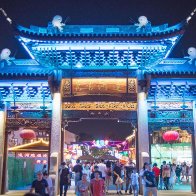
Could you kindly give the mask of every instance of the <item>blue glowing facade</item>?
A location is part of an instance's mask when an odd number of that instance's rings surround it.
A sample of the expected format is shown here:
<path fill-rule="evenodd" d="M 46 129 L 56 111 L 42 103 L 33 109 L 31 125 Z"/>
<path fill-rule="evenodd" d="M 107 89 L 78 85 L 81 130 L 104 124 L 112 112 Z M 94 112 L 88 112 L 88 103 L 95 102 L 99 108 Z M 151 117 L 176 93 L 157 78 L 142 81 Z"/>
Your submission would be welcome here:
<path fill-rule="evenodd" d="M 145 145 L 149 146 L 149 135 L 152 135 L 167 128 L 177 127 L 181 130 L 187 130 L 187 132 L 193 135 L 192 140 L 194 144 L 195 140 L 195 122 L 196 110 L 195 106 L 196 96 L 196 59 L 190 55 L 186 57 L 176 58 L 169 58 L 170 54 L 185 32 L 189 22 L 187 20 L 170 27 L 166 24 L 155 26 L 150 25 L 139 28 L 135 25 L 65 25 L 59 30 L 50 22 L 47 27 L 40 27 L 31 25 L 29 29 L 19 25 L 15 27 L 15 33 L 16 37 L 29 55 L 30 59 L 1 59 L 0 64 L 0 108 L 5 110 L 5 103 L 7 112 L 7 119 L 5 130 L 8 131 L 17 127 L 33 127 L 45 129 L 49 132 L 53 140 L 60 143 L 59 139 L 61 134 L 61 128 L 58 135 L 54 126 L 54 117 L 58 112 L 54 111 L 54 98 L 56 93 L 61 93 L 62 115 L 62 120 L 58 122 L 65 128 L 69 120 L 77 120 L 83 118 L 113 118 L 122 121 L 132 123 L 134 128 L 138 127 L 138 148 L 141 152 L 145 151 L 142 147 L 143 138 Z M 139 120 L 144 109 L 146 112 L 146 120 L 147 124 L 144 123 L 145 129 L 138 126 Z M 139 152 L 138 154 L 138 165 L 142 164 Z M 143 94 L 145 94 L 146 98 L 141 104 Z M 54 151 L 50 145 L 49 154 Z M 193 147 L 193 154 L 196 150 L 195 146 Z M 145 152 L 149 153 L 149 148 Z M 192 159 L 196 159 L 195 154 Z M 120 102 L 124 103 L 120 106 Z"/>

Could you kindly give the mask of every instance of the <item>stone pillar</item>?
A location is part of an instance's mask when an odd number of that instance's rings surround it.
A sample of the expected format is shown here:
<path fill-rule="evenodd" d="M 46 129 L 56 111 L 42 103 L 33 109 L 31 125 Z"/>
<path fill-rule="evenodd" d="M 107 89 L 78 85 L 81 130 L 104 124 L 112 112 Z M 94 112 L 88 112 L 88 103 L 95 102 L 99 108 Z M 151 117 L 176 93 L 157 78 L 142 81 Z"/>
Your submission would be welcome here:
<path fill-rule="evenodd" d="M 6 108 L 5 110 L 4 105 L 1 105 L 0 108 L 0 194 L 4 194 L 6 190 L 6 174 L 7 174 L 5 165 L 7 164 L 5 164 L 6 162 L 4 154 L 5 155 L 4 149 L 5 151 L 4 147 L 6 142 L 5 139 L 5 132 L 6 116 Z"/>
<path fill-rule="evenodd" d="M 192 190 L 196 195 L 196 102 L 193 102 L 193 115 L 194 129 L 192 135 L 192 164 L 193 168 L 192 173 Z"/>
<path fill-rule="evenodd" d="M 59 167 L 61 160 L 61 128 L 62 110 L 62 105 L 61 94 L 59 93 L 54 93 L 53 98 L 52 117 L 51 139 L 50 146 L 50 174 L 53 179 L 54 185 L 54 195 L 58 195 L 59 179 L 58 172 Z"/>
<path fill-rule="evenodd" d="M 139 163 L 137 163 L 138 168 L 141 169 L 143 166 L 144 162 L 149 162 L 149 142 L 148 123 L 148 111 L 147 106 L 146 93 L 140 89 L 138 89 L 138 98 L 137 104 L 138 102 L 137 119 L 138 123 L 137 144 L 137 160 Z M 140 186 L 140 193 L 142 193 L 142 186 Z"/>

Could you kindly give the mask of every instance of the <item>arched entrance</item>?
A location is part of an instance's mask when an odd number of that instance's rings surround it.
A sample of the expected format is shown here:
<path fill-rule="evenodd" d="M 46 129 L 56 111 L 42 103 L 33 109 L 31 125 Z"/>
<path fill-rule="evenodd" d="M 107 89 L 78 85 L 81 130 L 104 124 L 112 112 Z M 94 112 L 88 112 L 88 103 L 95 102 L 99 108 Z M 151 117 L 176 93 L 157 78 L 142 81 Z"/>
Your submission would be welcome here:
<path fill-rule="evenodd" d="M 115 156 L 114 150 L 115 152 L 119 151 L 127 153 L 127 161 L 136 153 L 133 149 L 131 154 L 130 147 L 135 148 L 135 139 L 130 141 L 130 145 L 126 139 L 128 136 L 133 135 L 133 131 L 137 126 L 137 105 L 136 103 L 137 91 L 136 87 L 138 82 L 133 78 L 118 78 L 120 77 L 113 78 L 109 77 L 105 78 L 101 78 L 79 78 L 63 79 L 62 91 L 63 97 L 62 109 L 63 129 L 67 133 L 63 134 L 62 143 L 62 152 L 67 151 L 69 147 L 73 149 L 73 145 L 81 150 L 81 146 L 84 146 L 84 142 L 90 148 L 94 146 L 93 142 L 100 146 L 114 149 L 113 150 L 110 154 Z M 73 159 L 75 159 L 86 152 L 78 150 L 78 154 L 72 154 Z M 71 137 L 71 134 L 67 132 L 75 133 L 75 138 Z M 101 145 L 107 140 L 107 145 Z M 62 153 L 62 160 L 66 159 Z M 123 144 L 127 147 L 123 149 Z M 118 151 L 116 146 L 120 146 Z"/>

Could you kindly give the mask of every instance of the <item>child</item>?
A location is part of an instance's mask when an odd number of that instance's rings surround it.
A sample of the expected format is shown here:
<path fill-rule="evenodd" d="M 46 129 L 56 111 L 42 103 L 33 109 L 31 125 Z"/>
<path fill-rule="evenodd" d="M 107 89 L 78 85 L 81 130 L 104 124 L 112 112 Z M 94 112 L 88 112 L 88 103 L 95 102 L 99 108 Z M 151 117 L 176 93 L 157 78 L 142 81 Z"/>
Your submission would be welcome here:
<path fill-rule="evenodd" d="M 136 167 L 135 169 L 134 167 L 133 172 L 131 175 L 131 184 L 134 195 L 134 196 L 138 196 L 139 190 L 139 180 L 138 182 L 139 174 L 137 172 Z"/>

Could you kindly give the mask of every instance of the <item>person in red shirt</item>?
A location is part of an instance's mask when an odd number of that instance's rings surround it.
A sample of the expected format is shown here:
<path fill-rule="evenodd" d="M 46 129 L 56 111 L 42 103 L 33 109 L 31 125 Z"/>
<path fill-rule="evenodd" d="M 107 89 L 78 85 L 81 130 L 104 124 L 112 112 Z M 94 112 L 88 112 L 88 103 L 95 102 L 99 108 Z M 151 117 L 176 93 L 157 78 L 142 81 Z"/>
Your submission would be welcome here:
<path fill-rule="evenodd" d="M 159 180 L 160 170 L 157 166 L 157 163 L 154 163 L 153 166 L 152 171 L 154 172 L 156 180 L 157 186 L 158 188 Z"/>
<path fill-rule="evenodd" d="M 95 178 L 91 180 L 91 195 L 96 196 L 105 196 L 105 183 L 103 179 L 101 177 L 100 179 L 100 175 L 99 172 L 95 171 L 94 174 Z"/>

